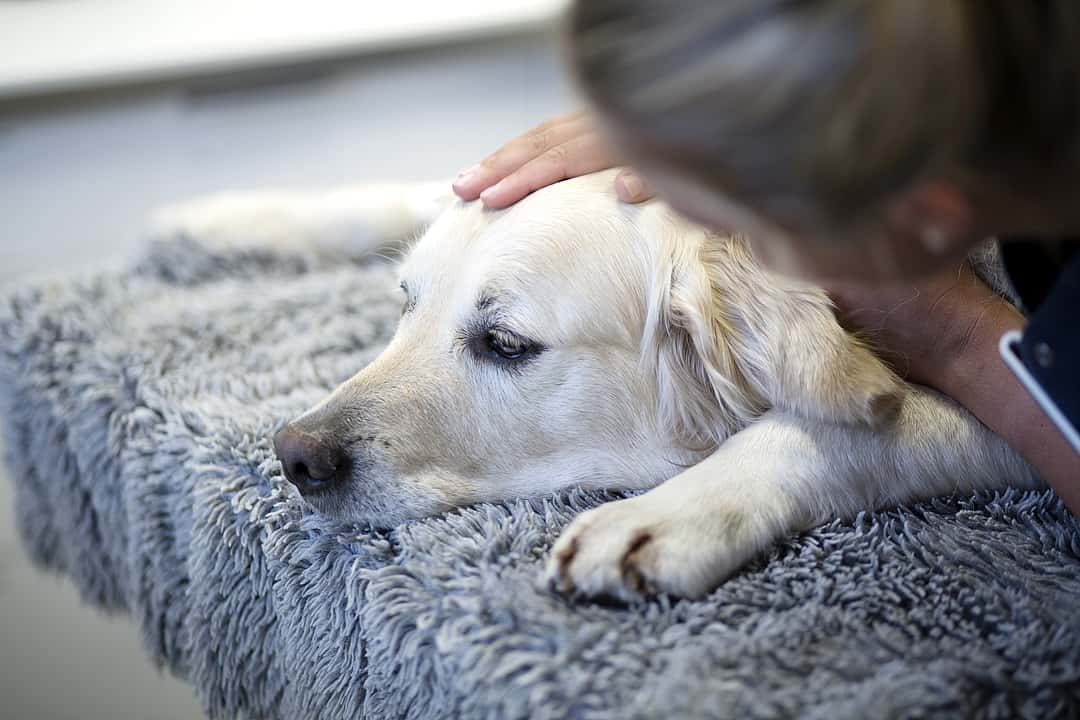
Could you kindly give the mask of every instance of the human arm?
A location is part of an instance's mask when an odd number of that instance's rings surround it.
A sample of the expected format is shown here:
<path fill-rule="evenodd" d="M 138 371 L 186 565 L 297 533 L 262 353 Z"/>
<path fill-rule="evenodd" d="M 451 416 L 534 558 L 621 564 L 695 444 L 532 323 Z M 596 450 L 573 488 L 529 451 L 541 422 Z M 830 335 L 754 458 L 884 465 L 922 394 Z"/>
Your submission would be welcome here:
<path fill-rule="evenodd" d="M 1058 494 L 1074 514 L 1080 517 L 1080 458 L 1011 371 L 997 352 L 998 339 L 1007 331 L 1024 327 L 1025 318 L 978 279 L 967 264 L 956 271 L 939 276 L 917 286 L 873 288 L 850 285 L 830 287 L 830 293 L 839 308 L 841 319 L 868 338 L 906 379 L 932 387 L 956 400 L 1012 446 Z"/>

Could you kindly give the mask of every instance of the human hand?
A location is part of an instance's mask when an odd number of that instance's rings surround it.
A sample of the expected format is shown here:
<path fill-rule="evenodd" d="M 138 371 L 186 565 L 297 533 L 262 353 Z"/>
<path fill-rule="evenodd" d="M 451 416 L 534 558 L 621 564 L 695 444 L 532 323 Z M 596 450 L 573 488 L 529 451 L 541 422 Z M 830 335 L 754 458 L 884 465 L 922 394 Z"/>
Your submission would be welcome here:
<path fill-rule="evenodd" d="M 485 206 L 498 209 L 511 205 L 534 191 L 562 180 L 613 167 L 617 164 L 612 154 L 602 140 L 590 117 L 581 111 L 551 118 L 523 135 L 510 141 L 478 164 L 461 172 L 453 184 L 454 192 L 464 200 L 480 199 Z M 617 196 L 625 202 L 636 203 L 652 198 L 653 194 L 643 179 L 630 168 L 616 175 L 615 186 Z"/>

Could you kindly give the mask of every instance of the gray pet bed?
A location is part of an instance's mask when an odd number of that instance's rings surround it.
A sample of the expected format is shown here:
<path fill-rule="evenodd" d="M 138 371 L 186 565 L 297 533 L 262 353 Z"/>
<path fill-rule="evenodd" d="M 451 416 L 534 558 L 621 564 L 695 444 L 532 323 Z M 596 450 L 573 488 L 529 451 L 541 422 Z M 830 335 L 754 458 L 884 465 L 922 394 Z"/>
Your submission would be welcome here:
<path fill-rule="evenodd" d="M 483 505 L 376 534 L 311 513 L 283 480 L 268 439 L 279 425 L 364 365 L 391 335 L 399 310 L 391 271 L 380 265 L 321 268 L 301 258 L 256 253 L 217 257 L 190 240 L 159 245 L 135 267 L 23 289 L 0 305 L 0 405 L 25 548 L 39 564 L 70 576 L 88 602 L 131 615 L 139 624 L 151 659 L 192 684 L 211 717 L 296 718 L 487 717 L 491 718 L 764 717 L 1063 717 L 1080 715 L 1080 538 L 1077 525 L 1050 492 L 1012 492 L 949 499 L 839 522 L 788 540 L 701 602 L 658 600 L 633 607 L 568 602 L 537 583 L 545 553 L 570 517 L 608 498 L 580 492 L 500 506 Z"/>

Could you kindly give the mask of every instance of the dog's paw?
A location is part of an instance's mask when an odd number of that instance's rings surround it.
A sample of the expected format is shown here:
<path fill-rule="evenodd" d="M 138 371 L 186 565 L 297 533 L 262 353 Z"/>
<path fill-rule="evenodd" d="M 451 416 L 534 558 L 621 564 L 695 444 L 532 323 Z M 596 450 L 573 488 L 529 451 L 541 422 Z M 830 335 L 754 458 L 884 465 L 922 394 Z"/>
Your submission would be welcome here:
<path fill-rule="evenodd" d="M 362 257 L 374 250 L 406 239 L 431 222 L 449 203 L 449 183 L 370 183 L 317 192 L 289 191 L 243 191 L 225 192 L 158 209 L 150 218 L 148 233 L 152 239 L 190 238 L 212 249 L 225 250 L 267 249 L 282 252 L 299 252 L 331 257 Z"/>
<path fill-rule="evenodd" d="M 607 504 L 583 513 L 572 522 L 553 547 L 546 568 L 546 579 L 549 587 L 567 594 L 613 598 L 627 602 L 660 593 L 689 598 L 699 598 L 711 591 L 754 553 L 747 531 L 750 519 L 739 512 L 716 508 L 673 507 L 651 501 L 653 492 L 645 495 Z"/>
<path fill-rule="evenodd" d="M 303 204 L 281 193 L 265 192 L 224 192 L 157 209 L 150 219 L 148 234 L 153 239 L 166 239 L 180 237 L 190 238 L 215 249 L 246 249 L 256 247 L 284 250 L 303 242 L 306 230 L 301 208 Z"/>

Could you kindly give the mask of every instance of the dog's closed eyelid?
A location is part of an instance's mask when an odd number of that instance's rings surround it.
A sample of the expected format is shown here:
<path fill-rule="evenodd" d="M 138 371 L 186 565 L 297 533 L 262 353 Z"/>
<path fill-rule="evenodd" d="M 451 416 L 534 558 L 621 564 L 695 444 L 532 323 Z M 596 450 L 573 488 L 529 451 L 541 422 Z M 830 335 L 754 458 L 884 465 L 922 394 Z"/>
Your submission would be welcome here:
<path fill-rule="evenodd" d="M 543 353 L 548 348 L 540 342 L 527 337 L 508 328 L 503 324 L 487 318 L 482 318 L 465 327 L 456 335 L 457 347 L 471 352 L 473 356 L 486 361 L 494 361 L 507 367 L 524 365 L 531 359 Z M 495 348 L 493 344 L 505 347 L 520 347 L 520 354 L 514 357 L 506 357 Z"/>
<path fill-rule="evenodd" d="M 416 305 L 416 297 L 412 294 L 406 281 L 402 280 L 399 284 L 400 288 L 405 295 L 405 301 L 402 308 L 402 316 L 412 311 Z"/>

